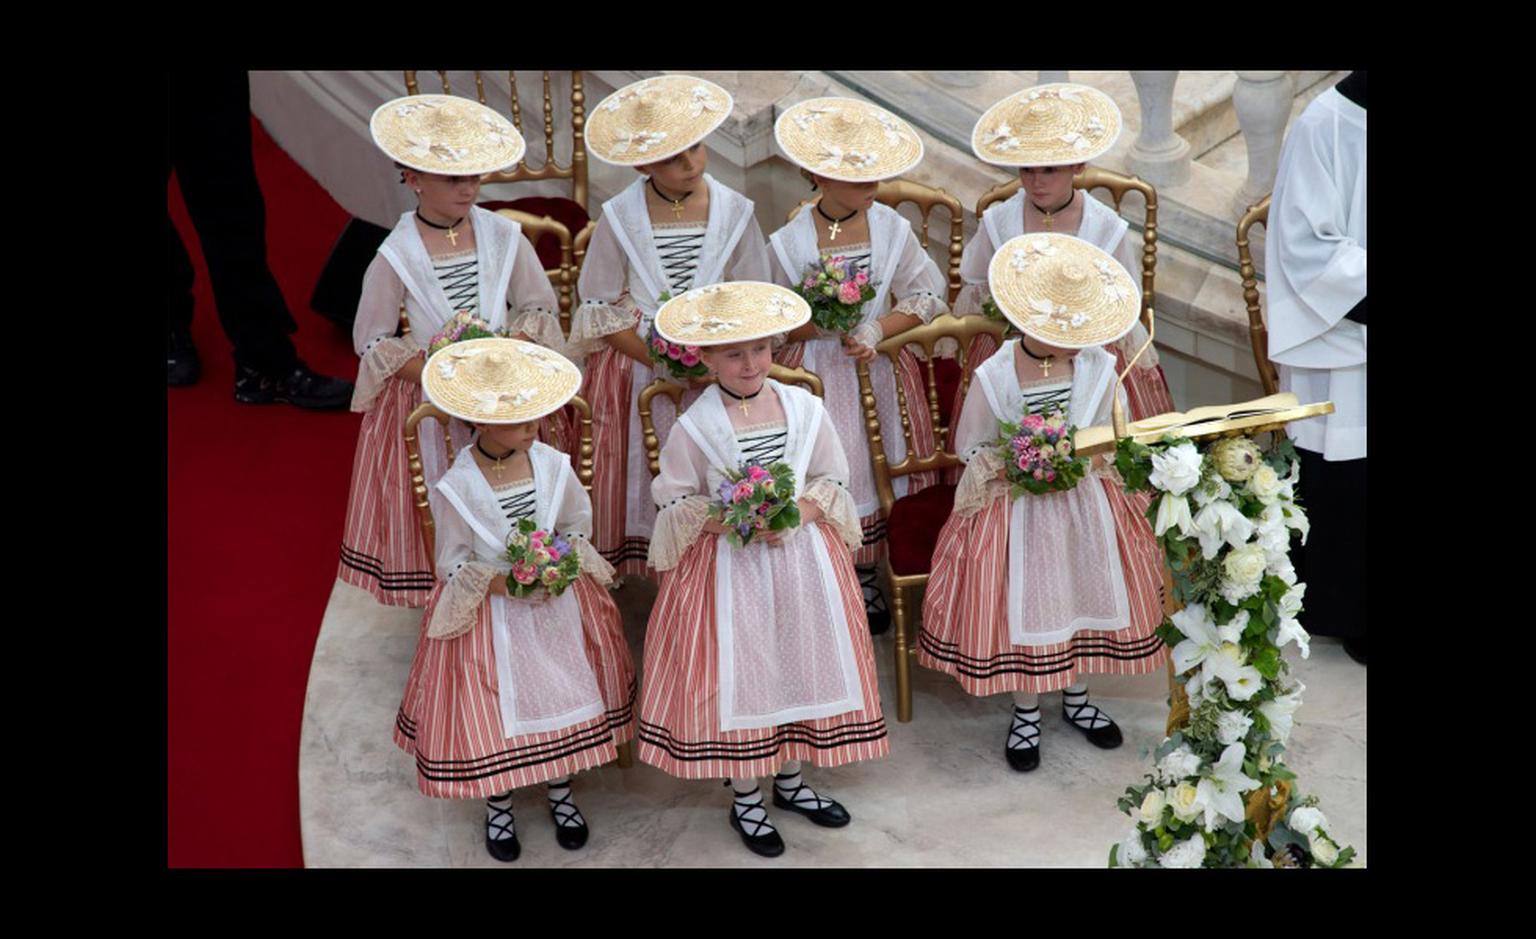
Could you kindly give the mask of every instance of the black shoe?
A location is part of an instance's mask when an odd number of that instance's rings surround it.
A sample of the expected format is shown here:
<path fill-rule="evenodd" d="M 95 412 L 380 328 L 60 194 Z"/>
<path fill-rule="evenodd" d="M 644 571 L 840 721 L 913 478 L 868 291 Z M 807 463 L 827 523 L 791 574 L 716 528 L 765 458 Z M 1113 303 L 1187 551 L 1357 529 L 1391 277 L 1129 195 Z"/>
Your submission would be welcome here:
<path fill-rule="evenodd" d="M 310 409 L 339 409 L 349 406 L 353 392 L 353 383 L 315 373 L 300 361 L 292 370 L 282 374 L 262 372 L 250 367 L 237 364 L 234 397 L 238 402 L 258 404 L 282 402 Z"/>
<path fill-rule="evenodd" d="M 820 808 L 813 809 L 798 805 L 794 801 L 802 790 L 813 792 L 802 783 L 789 792 L 788 797 L 782 794 L 776 780 L 772 800 L 775 807 L 801 814 L 818 826 L 832 828 L 844 827 L 851 822 L 851 816 L 843 806 L 836 801 L 817 796 L 819 800 L 828 804 Z"/>
<path fill-rule="evenodd" d="M 1040 764 L 1039 729 L 1039 709 L 1023 710 L 1016 706 L 1005 746 L 1005 757 L 1010 768 L 1018 772 L 1027 772 L 1036 769 Z M 1027 714 L 1035 714 L 1034 719 L 1027 718 Z M 1033 740 L 1034 746 L 1028 745 Z"/>
<path fill-rule="evenodd" d="M 489 854 L 495 859 L 502 862 L 510 862 L 519 859 L 521 848 L 513 827 L 514 823 L 512 812 L 508 810 L 497 810 L 496 816 L 488 816 L 486 832 L 486 847 Z M 493 838 L 493 834 L 509 836 Z"/>
<path fill-rule="evenodd" d="M 201 367 L 200 359 L 189 333 L 174 330 L 168 332 L 168 386 L 185 386 L 195 384 L 200 377 Z"/>
<path fill-rule="evenodd" d="M 889 613 L 885 611 L 874 611 L 866 609 L 870 635 L 881 635 L 888 631 L 892 621 Z"/>
<path fill-rule="evenodd" d="M 1084 734 L 1091 743 L 1102 749 L 1113 749 L 1122 745 L 1123 737 L 1119 727 L 1094 705 L 1088 704 L 1075 709 L 1078 716 L 1088 717 L 1086 712 L 1091 710 L 1095 715 L 1111 721 L 1108 724 L 1090 729 L 1083 727 L 1073 719 L 1074 714 L 1064 705 L 1062 714 L 1069 724 Z"/>
<path fill-rule="evenodd" d="M 1353 661 L 1363 666 L 1367 665 L 1367 641 L 1365 637 L 1343 639 L 1342 644 L 1344 649 Z"/>
<path fill-rule="evenodd" d="M 587 842 L 589 835 L 589 828 L 581 817 L 578 809 L 570 800 L 571 793 L 567 787 L 566 795 L 550 801 L 550 810 L 555 826 L 556 843 L 568 850 L 576 850 L 582 848 Z M 571 819 L 582 819 L 573 823 Z M 561 809 L 567 810 L 562 814 Z"/>
<path fill-rule="evenodd" d="M 892 620 L 882 591 L 878 569 L 873 568 L 856 569 L 865 601 L 867 618 L 871 635 L 880 635 L 889 630 Z"/>
<path fill-rule="evenodd" d="M 748 835 L 737 817 L 734 807 L 728 810 L 731 827 L 737 831 L 746 847 L 753 852 L 764 857 L 776 857 L 782 855 L 786 845 L 777 831 L 748 819 L 748 823 L 760 825 L 755 830 L 758 834 Z"/>

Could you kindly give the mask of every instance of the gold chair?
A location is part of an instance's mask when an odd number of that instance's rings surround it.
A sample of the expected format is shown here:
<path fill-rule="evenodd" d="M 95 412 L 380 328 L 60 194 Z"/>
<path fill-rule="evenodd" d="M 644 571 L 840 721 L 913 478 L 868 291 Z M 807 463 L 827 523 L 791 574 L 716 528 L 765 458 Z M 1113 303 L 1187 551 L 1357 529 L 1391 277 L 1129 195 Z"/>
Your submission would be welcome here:
<path fill-rule="evenodd" d="M 573 241 L 569 227 L 547 215 L 539 217 L 510 208 L 500 208 L 495 213 L 518 223 L 524 235 L 532 244 L 537 245 L 540 238 L 547 235 L 556 239 L 560 247 L 560 263 L 558 268 L 545 271 L 552 285 L 556 289 L 559 303 L 558 313 L 562 335 L 569 335 L 574 279 Z"/>
<path fill-rule="evenodd" d="M 929 235 L 930 215 L 935 206 L 944 206 L 950 214 L 950 229 L 947 303 L 953 304 L 962 286 L 960 267 L 964 246 L 963 226 L 964 210 L 959 200 L 942 189 L 936 189 L 919 183 L 899 178 L 880 182 L 876 194 L 877 201 L 896 210 L 902 203 L 911 202 L 917 206 L 921 215 L 920 242 L 925 251 L 929 248 L 930 240 Z M 816 200 L 810 199 L 801 202 L 788 213 L 787 220 L 792 220 L 801 209 Z"/>
<path fill-rule="evenodd" d="M 1250 326 L 1250 338 L 1256 366 L 1266 395 L 1276 394 L 1279 390 L 1277 369 L 1267 355 L 1267 328 L 1259 300 L 1256 269 L 1250 249 L 1249 231 L 1255 224 L 1266 226 L 1272 197 L 1267 194 L 1260 202 L 1249 207 L 1237 225 L 1237 244 L 1243 290 Z"/>
<path fill-rule="evenodd" d="M 855 365 L 865 417 L 865 428 L 881 515 L 887 524 L 888 551 L 882 565 L 890 586 L 894 624 L 898 721 L 906 722 L 912 719 L 911 663 L 917 651 L 909 623 L 912 592 L 928 581 L 932 555 L 940 528 L 952 509 L 955 485 L 938 484 L 897 500 L 894 495 L 893 479 L 927 471 L 941 471 L 962 465 L 952 445 L 951 428 L 940 423 L 940 395 L 935 363 L 935 345 L 942 339 L 954 339 L 958 347 L 959 368 L 963 369 L 972 338 L 989 333 L 1001 344 L 1006 325 L 977 315 L 960 318 L 945 314 L 928 323 L 887 338 L 876 346 L 876 352 L 890 359 L 893 369 L 899 368 L 899 355 L 908 344 L 921 347 L 927 403 L 933 421 L 936 449 L 931 456 L 918 458 L 908 402 L 900 380 L 896 384 L 899 410 L 908 456 L 893 466 L 886 457 L 883 441 L 884 435 L 867 362 Z M 961 388 L 962 396 L 967 389 L 968 377 Z"/>
<path fill-rule="evenodd" d="M 1089 166 L 1072 180 L 1074 189 L 1089 191 L 1102 187 L 1110 191 L 1117 213 L 1125 195 L 1133 190 L 1140 193 L 1146 202 L 1145 225 L 1143 230 L 1142 277 L 1143 306 L 1141 319 L 1144 327 L 1150 325 L 1154 296 L 1154 281 L 1157 240 L 1157 194 L 1154 186 L 1134 176 L 1129 177 L 1103 168 Z M 1011 198 L 1021 187 L 1019 179 L 1015 178 L 989 190 L 977 202 L 976 211 L 977 221 L 991 204 Z"/>
<path fill-rule="evenodd" d="M 449 467 L 455 456 L 450 435 L 450 417 L 430 402 L 423 402 L 405 419 L 404 434 L 413 496 L 420 529 L 430 568 L 435 576 L 435 526 L 428 496 L 419 444 L 419 426 L 424 419 L 436 420 L 442 428 Z M 590 494 L 593 475 L 592 448 L 592 421 L 590 405 L 577 394 L 569 403 L 580 415 L 581 436 L 576 471 L 583 488 Z M 633 766 L 633 743 L 627 742 L 618 747 L 617 765 L 622 769 Z"/>
<path fill-rule="evenodd" d="M 653 478 L 659 474 L 659 457 L 660 445 L 653 423 L 651 403 L 657 394 L 662 394 L 672 399 L 676 411 L 681 411 L 682 398 L 688 389 L 682 385 L 665 378 L 658 378 L 641 390 L 637 405 L 648 461 L 649 472 Z M 769 377 L 784 384 L 802 384 L 818 397 L 823 397 L 823 384 L 821 378 L 813 372 L 800 368 L 790 368 L 774 363 L 769 369 Z"/>

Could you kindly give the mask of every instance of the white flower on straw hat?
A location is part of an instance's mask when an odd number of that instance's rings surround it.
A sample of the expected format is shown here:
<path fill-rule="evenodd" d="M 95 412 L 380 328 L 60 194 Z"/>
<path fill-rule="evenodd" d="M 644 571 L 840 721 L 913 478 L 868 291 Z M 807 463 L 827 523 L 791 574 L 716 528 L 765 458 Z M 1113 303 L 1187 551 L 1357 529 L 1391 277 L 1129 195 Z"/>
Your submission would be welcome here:
<path fill-rule="evenodd" d="M 629 147 L 633 144 L 637 153 L 645 153 L 653 146 L 661 143 L 669 134 L 665 131 L 620 131 L 617 136 L 617 140 L 612 153 L 619 154 L 629 151 Z"/>
<path fill-rule="evenodd" d="M 537 389 L 525 388 L 515 392 L 505 392 L 483 391 L 475 393 L 476 402 L 484 411 L 493 412 L 499 409 L 503 402 L 509 403 L 514 408 L 522 406 L 535 398 L 538 393 Z"/>
<path fill-rule="evenodd" d="M 811 124 L 815 122 L 824 115 L 836 114 L 840 112 L 840 108 L 834 107 L 811 107 L 796 115 L 793 120 L 802 131 L 808 130 Z"/>
<path fill-rule="evenodd" d="M 1006 121 L 990 131 L 987 140 L 988 145 L 1004 151 L 1015 149 L 1022 143 L 1019 137 L 1013 135 L 1012 129 Z"/>
<path fill-rule="evenodd" d="M 690 116 L 697 118 L 706 110 L 717 112 L 721 109 L 708 89 L 702 85 L 696 85 L 691 89 Z"/>

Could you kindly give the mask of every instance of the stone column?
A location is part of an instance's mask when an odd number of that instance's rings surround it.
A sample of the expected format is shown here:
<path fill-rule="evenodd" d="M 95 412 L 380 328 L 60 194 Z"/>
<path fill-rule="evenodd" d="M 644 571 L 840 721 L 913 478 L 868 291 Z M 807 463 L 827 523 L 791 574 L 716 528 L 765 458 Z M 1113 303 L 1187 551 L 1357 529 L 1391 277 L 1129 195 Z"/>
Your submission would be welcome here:
<path fill-rule="evenodd" d="M 1059 82 L 1069 82 L 1068 71 L 1064 70 L 1043 70 L 1038 73 L 1039 77 L 1038 80 L 1040 84 Z"/>
<path fill-rule="evenodd" d="M 1234 199 L 1235 218 L 1273 189 L 1284 132 L 1293 103 L 1293 85 L 1291 73 L 1286 71 L 1236 71 L 1237 82 L 1233 92 L 1233 104 L 1243 133 L 1248 159 L 1248 176 Z"/>
<path fill-rule="evenodd" d="M 1128 155 L 1129 165 L 1133 172 L 1157 186 L 1176 186 L 1188 180 L 1190 173 L 1190 146 L 1173 129 L 1173 97 L 1177 71 L 1134 71 L 1130 72 L 1136 87 L 1141 111 L 1141 130 Z"/>

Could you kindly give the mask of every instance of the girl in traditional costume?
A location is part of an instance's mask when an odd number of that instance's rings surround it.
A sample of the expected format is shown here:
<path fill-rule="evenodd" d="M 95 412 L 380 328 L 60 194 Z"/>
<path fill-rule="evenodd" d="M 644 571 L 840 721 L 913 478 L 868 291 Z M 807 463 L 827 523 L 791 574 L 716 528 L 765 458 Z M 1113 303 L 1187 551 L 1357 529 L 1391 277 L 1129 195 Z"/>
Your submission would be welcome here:
<path fill-rule="evenodd" d="M 649 477 L 637 405 L 640 392 L 657 378 L 671 373 L 652 362 L 653 320 L 665 299 L 716 281 L 767 280 L 766 244 L 751 201 L 705 173 L 706 151 L 703 140 L 730 115 L 734 100 L 722 87 L 688 75 L 662 75 L 625 86 L 603 100 L 589 115 L 585 129 L 588 152 L 605 162 L 638 170 L 634 183 L 606 202 L 586 253 L 578 286 L 581 303 L 573 314 L 570 337 L 573 354 L 586 354 L 586 380 L 582 395 L 592 404 L 595 474 L 593 543 L 621 574 L 643 575 L 656 512 L 649 496 Z M 675 416 L 672 400 L 659 395 L 653 402 L 653 420 L 659 441 L 666 442 Z M 684 352 L 689 366 L 698 363 L 693 353 Z M 694 389 L 684 400 L 685 407 L 698 394 Z"/>
<path fill-rule="evenodd" d="M 437 582 L 427 604 L 422 635 L 405 687 L 394 733 L 395 744 L 415 756 L 419 788 L 431 798 L 487 799 L 486 847 L 496 860 L 514 861 L 520 853 L 511 807 L 511 790 L 545 782 L 558 844 L 571 850 L 585 845 L 589 828 L 571 798 L 570 775 L 615 760 L 617 746 L 634 735 L 635 672 L 618 610 L 605 588 L 613 571 L 590 546 L 591 503 L 565 454 L 535 440 L 538 419 L 566 405 L 581 382 L 580 370 L 558 353 L 515 339 L 487 338 L 462 341 L 437 352 L 425 365 L 422 384 L 431 403 L 479 431 L 433 488 Z M 554 597 L 528 566 L 507 559 L 508 544 L 518 538 L 536 540 L 554 560 L 571 551 L 579 561 L 580 576 Z M 518 584 L 538 584 L 526 598 L 508 595 Z M 518 530 L 524 519 L 532 519 L 543 538 Z"/>
<path fill-rule="evenodd" d="M 708 386 L 683 416 L 663 449 L 652 491 L 660 508 L 649 560 L 663 576 L 646 634 L 639 759 L 686 779 L 728 779 L 736 796 L 728 819 L 750 850 L 767 857 L 783 853 L 784 843 L 767 816 L 756 777 L 775 773 L 773 804 L 828 828 L 847 825 L 851 816 L 840 804 L 813 791 L 800 777 L 803 760 L 826 767 L 885 756 L 889 747 L 862 598 L 849 553 L 862 539 L 848 485 L 848 464 L 830 416 L 814 394 L 768 379 L 774 338 L 808 321 L 809 306 L 791 291 L 766 283 L 731 283 L 696 289 L 668 302 L 657 315 L 656 330 L 670 342 L 699 345 L 719 384 Z M 749 461 L 765 468 L 781 461 L 792 469 L 800 524 L 785 531 L 762 530 L 743 546 L 733 543 L 710 509 L 722 499 L 722 484 Z"/>
<path fill-rule="evenodd" d="M 1099 747 L 1112 748 L 1123 742 L 1119 728 L 1102 709 L 1088 702 L 1085 674 L 1144 674 L 1163 667 L 1168 651 L 1154 631 L 1161 622 L 1161 553 L 1145 515 L 1148 497 L 1127 495 L 1107 458 L 1095 455 L 1090 472 L 1069 490 L 1011 497 L 1004 456 L 996 442 L 1001 422 L 1019 423 L 1024 414 L 1055 405 L 1078 428 L 1109 423 L 1117 376 L 1109 346 L 1130 331 L 1139 311 L 1139 291 L 1129 273 L 1107 253 L 1075 237 L 1051 233 L 1020 236 L 1003 244 L 989 266 L 991 297 L 1022 336 L 1009 340 L 979 367 L 955 429 L 956 449 L 966 467 L 958 485 L 954 510 L 938 538 L 924 601 L 918 663 L 953 675 L 968 694 L 1014 693 L 1014 709 L 1004 754 L 1015 771 L 1034 770 L 1040 759 L 1040 692 L 1063 691 L 1063 717 Z"/>
<path fill-rule="evenodd" d="M 851 490 L 864 533 L 856 557 L 873 627 L 880 632 L 889 621 L 874 566 L 886 548 L 854 363 L 869 361 L 871 380 L 882 424 L 887 458 L 894 464 L 907 456 L 895 383 L 902 382 L 920 456 L 933 452 L 935 442 L 920 365 L 910 351 L 902 353 L 899 370 L 872 349 L 884 338 L 929 321 L 947 311 L 945 278 L 900 213 L 874 200 L 879 181 L 899 176 L 919 163 L 924 149 L 915 129 L 900 118 L 866 101 L 844 98 L 816 98 L 791 106 L 776 120 L 775 135 L 786 156 L 799 166 L 821 195 L 770 237 L 774 282 L 792 287 L 802 285 L 808 273 L 825 258 L 839 256 L 852 260 L 875 288 L 875 296 L 862 306 L 862 321 L 846 335 L 823 331 L 810 323 L 792 332 L 776 360 L 789 367 L 805 367 L 823 378 L 826 407 L 845 451 L 850 454 Z M 897 498 L 936 482 L 934 474 L 919 474 L 892 481 Z"/>
<path fill-rule="evenodd" d="M 1126 221 L 1112 208 L 1073 187 L 1073 179 L 1091 161 L 1113 148 L 1124 124 L 1113 98 L 1087 85 L 1054 82 L 1025 89 L 993 105 L 980 117 L 972 131 L 972 149 L 979 159 L 990 164 L 1018 169 L 1021 187 L 1010 199 L 988 206 L 962 256 L 961 273 L 964 285 L 955 302 L 955 316 L 983 315 L 983 306 L 991 299 L 987 287 L 987 268 L 998 246 L 1024 233 L 1053 232 L 1077 236 L 1114 256 L 1127 271 L 1140 272 L 1140 253 Z M 1149 346 L 1125 379 L 1131 419 L 1139 419 L 1175 410 L 1154 349 Z M 1121 372 L 1147 340 L 1147 330 L 1137 321 L 1123 339 L 1109 347 Z M 993 338 L 984 334 L 971 341 L 964 370 L 968 375 L 998 348 Z"/>
<path fill-rule="evenodd" d="M 486 321 L 492 329 L 532 339 L 555 350 L 563 348 L 555 294 L 533 248 L 515 222 L 475 206 L 482 176 L 520 161 L 526 145 L 516 128 L 493 110 L 471 100 L 444 95 L 415 95 L 388 102 L 375 111 L 370 125 L 375 142 L 400 167 L 402 181 L 416 193 L 419 207 L 403 214 L 366 271 L 352 338 L 361 362 L 351 410 L 365 412 L 356 450 L 338 577 L 369 592 L 382 604 L 421 607 L 435 583 L 417 531 L 402 433 L 405 419 L 421 401 L 421 376 L 428 343 L 462 311 Z M 422 434 L 422 457 L 428 485 L 436 482 L 448 462 L 440 433 Z M 396 337 L 402 302 L 411 328 L 407 335 Z M 460 427 L 456 445 L 467 439 Z"/>

